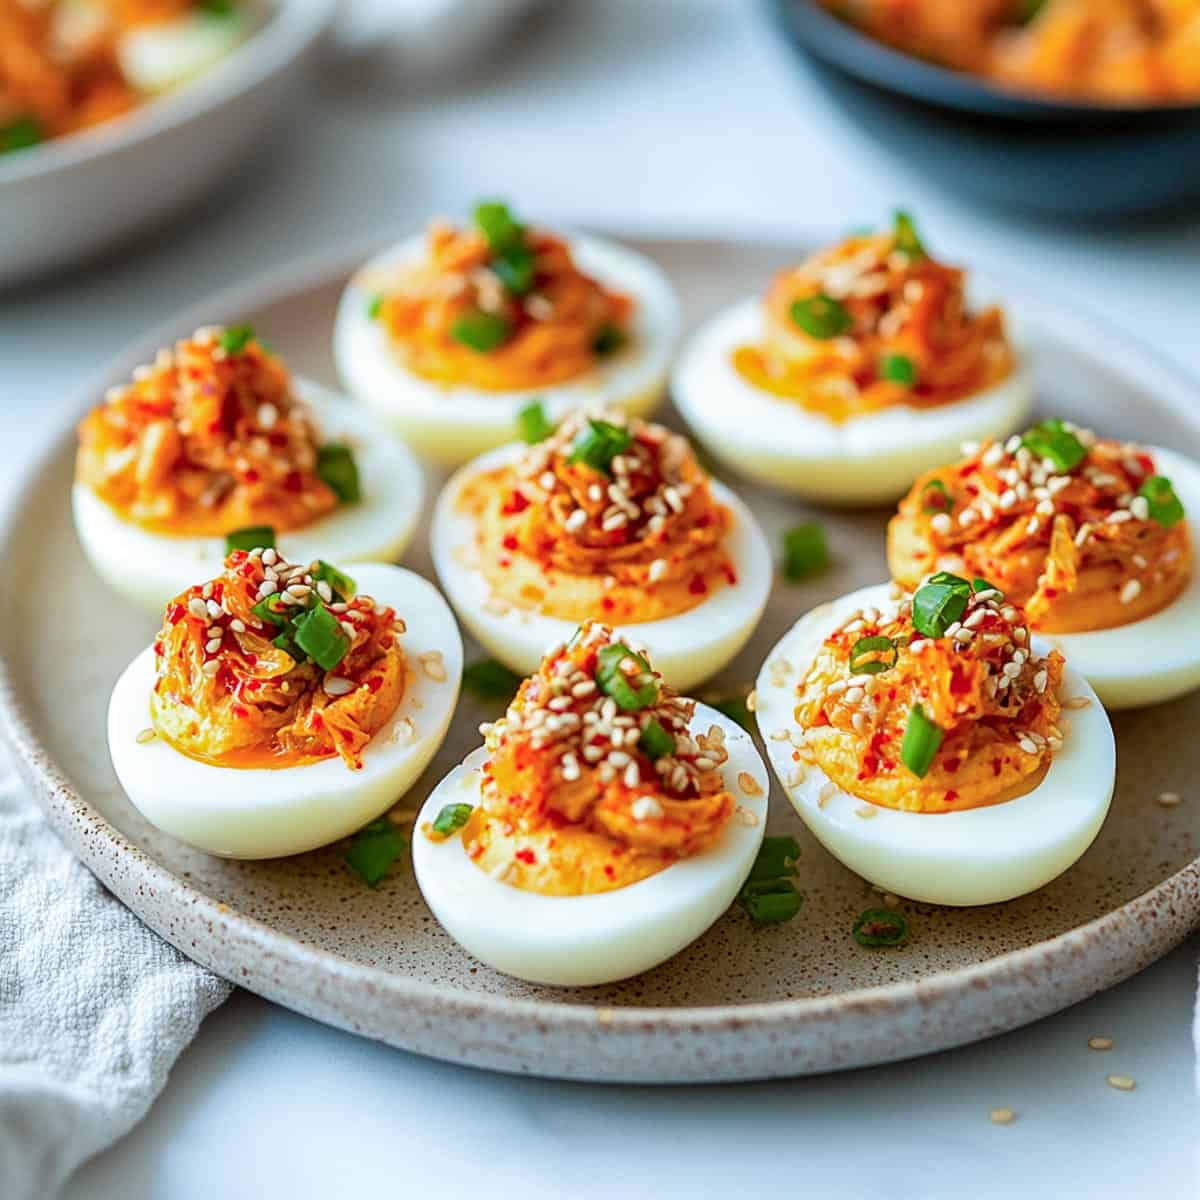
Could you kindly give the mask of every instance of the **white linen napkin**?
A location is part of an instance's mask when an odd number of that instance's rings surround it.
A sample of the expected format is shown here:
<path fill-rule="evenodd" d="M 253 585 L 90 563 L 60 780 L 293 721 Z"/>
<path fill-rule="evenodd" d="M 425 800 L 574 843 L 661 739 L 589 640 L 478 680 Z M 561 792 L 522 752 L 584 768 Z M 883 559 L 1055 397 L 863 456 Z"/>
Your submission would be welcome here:
<path fill-rule="evenodd" d="M 11 768 L 7 750 L 0 745 L 0 1196 L 5 1200 L 51 1200 L 77 1166 L 121 1137 L 141 1118 L 166 1081 L 168 1071 L 205 1016 L 226 998 L 231 986 L 190 961 L 148 929 L 69 854 Z"/>

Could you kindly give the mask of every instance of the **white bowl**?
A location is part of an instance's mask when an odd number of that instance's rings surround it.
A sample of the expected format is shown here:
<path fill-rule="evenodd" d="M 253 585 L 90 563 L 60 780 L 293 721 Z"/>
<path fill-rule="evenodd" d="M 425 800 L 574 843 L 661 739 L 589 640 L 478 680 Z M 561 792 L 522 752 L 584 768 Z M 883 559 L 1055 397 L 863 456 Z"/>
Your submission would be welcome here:
<path fill-rule="evenodd" d="M 148 101 L 133 112 L 94 127 L 0 159 L 0 289 L 114 247 L 179 212 L 226 176 L 292 102 L 301 88 L 335 14 L 339 0 L 274 0 L 261 27 L 230 55 L 175 92 Z"/>

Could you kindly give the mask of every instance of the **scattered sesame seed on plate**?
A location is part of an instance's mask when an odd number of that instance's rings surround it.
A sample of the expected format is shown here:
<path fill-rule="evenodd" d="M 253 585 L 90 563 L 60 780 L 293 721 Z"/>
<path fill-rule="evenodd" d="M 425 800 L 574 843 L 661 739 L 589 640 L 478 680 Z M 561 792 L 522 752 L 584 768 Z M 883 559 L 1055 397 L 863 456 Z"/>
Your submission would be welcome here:
<path fill-rule="evenodd" d="M 1015 1111 L 1010 1108 L 999 1108 L 991 1110 L 990 1119 L 993 1124 L 1000 1125 L 1007 1125 L 1013 1123 L 1016 1117 Z"/>
<path fill-rule="evenodd" d="M 744 794 L 751 796 L 758 796 L 762 794 L 762 790 L 760 786 L 753 776 L 748 773 L 743 771 L 738 774 L 737 779 L 738 786 Z"/>
<path fill-rule="evenodd" d="M 1160 806 L 1168 808 L 1178 806 L 1181 802 L 1181 797 L 1179 793 L 1168 791 L 1164 791 L 1159 794 L 1157 798 L 1157 802 Z"/>
<path fill-rule="evenodd" d="M 154 740 L 157 736 L 156 732 L 152 727 L 148 727 L 141 730 L 136 736 L 136 742 L 139 744 L 146 744 Z"/>
<path fill-rule="evenodd" d="M 1087 1043 L 1089 1048 L 1095 1051 L 1107 1051 L 1112 1049 L 1114 1045 L 1114 1039 L 1108 1036 L 1096 1035 L 1089 1038 Z"/>
<path fill-rule="evenodd" d="M 1117 1090 L 1128 1092 L 1135 1090 L 1136 1086 L 1136 1082 L 1131 1076 L 1112 1074 L 1107 1077 L 1107 1083 L 1113 1088 Z"/>
<path fill-rule="evenodd" d="M 756 827 L 759 823 L 759 816 L 751 810 L 739 805 L 736 810 L 736 818 L 741 825 L 749 827 Z"/>

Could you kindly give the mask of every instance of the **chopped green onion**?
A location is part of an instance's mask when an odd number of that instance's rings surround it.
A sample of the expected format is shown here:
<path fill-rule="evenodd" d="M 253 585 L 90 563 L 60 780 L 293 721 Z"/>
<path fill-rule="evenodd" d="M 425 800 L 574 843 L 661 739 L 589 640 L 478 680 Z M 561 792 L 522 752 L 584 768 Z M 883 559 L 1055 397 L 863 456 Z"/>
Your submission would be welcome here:
<path fill-rule="evenodd" d="M 971 593 L 971 585 L 965 580 L 943 572 L 936 575 L 918 589 L 914 595 L 912 605 L 912 620 L 917 631 L 926 637 L 939 638 L 945 635 L 947 629 L 961 618 L 967 606 Z"/>
<path fill-rule="evenodd" d="M 310 573 L 315 581 L 324 581 L 329 585 L 334 595 L 335 601 L 342 602 L 351 600 L 357 594 L 357 586 L 355 580 L 323 560 L 318 560 L 315 569 Z"/>
<path fill-rule="evenodd" d="M 1034 20 L 1040 13 L 1047 0 L 1022 0 L 1021 6 L 1020 19 L 1020 24 L 1028 24 Z"/>
<path fill-rule="evenodd" d="M 473 811 L 473 806 L 465 803 L 454 803 L 443 806 L 432 823 L 432 831 L 445 836 L 450 836 L 462 828 L 469 819 Z"/>
<path fill-rule="evenodd" d="M 900 914 L 888 909 L 868 909 L 863 912 L 853 924 L 853 937 L 858 944 L 867 948 L 896 947 L 906 940 L 909 930 L 907 920 Z"/>
<path fill-rule="evenodd" d="M 787 836 L 770 836 L 764 838 L 748 877 L 749 882 L 757 882 L 793 875 L 800 855 L 800 845 L 793 836 Z"/>
<path fill-rule="evenodd" d="M 464 313 L 453 322 L 450 328 L 450 337 L 478 353 L 486 353 L 495 349 L 508 339 L 512 328 L 507 320 L 502 316 L 480 310 L 471 310 Z"/>
<path fill-rule="evenodd" d="M 928 256 L 925 248 L 916 230 L 915 222 L 909 213 L 899 210 L 894 213 L 894 250 L 913 259 L 919 259 Z"/>
<path fill-rule="evenodd" d="M 536 444 L 546 439 L 555 429 L 554 423 L 550 421 L 540 400 L 535 400 L 521 409 L 517 415 L 517 425 L 521 439 L 528 444 Z"/>
<path fill-rule="evenodd" d="M 284 627 L 283 631 L 272 640 L 272 645 L 288 654 L 296 663 L 303 662 L 306 657 L 304 651 L 297 646 L 290 627 Z"/>
<path fill-rule="evenodd" d="M 899 354 L 887 354 L 880 359 L 879 371 L 882 378 L 907 387 L 912 387 L 917 382 L 917 371 L 912 359 L 907 356 Z"/>
<path fill-rule="evenodd" d="M 405 849 L 406 840 L 402 833 L 384 818 L 371 823 L 359 832 L 344 855 L 344 860 L 369 887 L 375 888 Z"/>
<path fill-rule="evenodd" d="M 649 758 L 655 760 L 674 752 L 676 745 L 676 738 L 666 730 L 656 718 L 651 718 L 642 730 L 638 745 Z"/>
<path fill-rule="evenodd" d="M 933 762 L 944 736 L 944 730 L 928 719 L 920 705 L 914 705 L 910 711 L 901 747 L 901 758 L 906 767 L 918 778 L 924 778 Z"/>
<path fill-rule="evenodd" d="M 236 10 L 235 0 L 200 0 L 199 6 L 200 10 L 212 16 L 225 17 L 233 15 Z"/>
<path fill-rule="evenodd" d="M 491 263 L 491 268 L 510 292 L 517 296 L 523 296 L 532 290 L 536 272 L 535 256 L 529 248 L 522 244 L 515 244 L 496 256 Z"/>
<path fill-rule="evenodd" d="M 42 142 L 44 136 L 39 122 L 33 116 L 22 116 L 6 125 L 0 127 L 0 154 L 30 148 Z"/>
<path fill-rule="evenodd" d="M 735 696 L 719 700 L 713 704 L 714 708 L 735 722 L 748 732 L 753 732 L 755 723 L 753 715 L 749 707 L 745 696 Z"/>
<path fill-rule="evenodd" d="M 830 561 L 822 525 L 809 521 L 785 531 L 783 538 L 784 551 L 783 570 L 784 577 L 790 581 L 799 581 L 826 567 Z"/>
<path fill-rule="evenodd" d="M 226 355 L 234 356 L 243 352 L 255 336 L 254 328 L 248 324 L 240 324 L 225 328 L 218 337 L 218 344 Z"/>
<path fill-rule="evenodd" d="M 840 302 L 824 294 L 798 299 L 791 304 L 790 313 L 793 322 L 812 338 L 820 340 L 828 340 L 847 333 L 853 328 L 853 321 L 849 313 Z"/>
<path fill-rule="evenodd" d="M 276 546 L 274 527 L 267 525 L 240 528 L 229 532 L 226 536 L 226 555 L 236 550 L 243 550 L 248 551 L 258 548 L 266 549 Z"/>
<path fill-rule="evenodd" d="M 783 879 L 772 881 L 768 884 L 747 884 L 738 900 L 756 926 L 786 923 L 796 916 L 803 904 L 803 898 L 790 880 Z"/>
<path fill-rule="evenodd" d="M 587 425 L 575 438 L 568 463 L 583 462 L 600 472 L 608 473 L 613 458 L 627 450 L 632 443 L 632 436 L 626 428 L 595 418 L 589 418 Z"/>
<path fill-rule="evenodd" d="M 898 654 L 897 646 L 890 637 L 883 636 L 872 636 L 859 639 L 852 648 L 849 663 L 850 674 L 877 674 L 890 669 L 896 665 Z M 890 660 L 867 657 L 878 652 L 890 652 Z"/>
<path fill-rule="evenodd" d="M 514 218 L 506 204 L 496 201 L 484 201 L 477 205 L 474 212 L 474 220 L 476 225 L 484 235 L 493 254 L 502 254 L 512 246 L 521 244 L 524 236 L 524 229 Z"/>
<path fill-rule="evenodd" d="M 346 444 L 330 442 L 320 447 L 317 454 L 316 474 L 333 492 L 341 504 L 351 504 L 360 502 L 362 497 L 359 474 L 352 450 Z"/>
<path fill-rule="evenodd" d="M 323 606 L 318 606 L 301 614 L 293 622 L 294 638 L 297 646 L 324 671 L 330 671 L 338 665 L 349 651 L 350 641 L 336 617 Z"/>
<path fill-rule="evenodd" d="M 619 708 L 624 711 L 639 711 L 652 705 L 657 699 L 659 691 L 658 685 L 646 660 L 618 641 L 598 650 L 595 680 L 601 691 L 615 700 Z M 628 676 L 621 666 L 627 660 L 631 660 L 638 669 Z"/>
<path fill-rule="evenodd" d="M 369 319 L 374 320 L 378 319 L 382 311 L 385 301 L 385 296 L 381 293 L 377 293 L 370 298 L 368 305 L 367 311 Z"/>
<path fill-rule="evenodd" d="M 1065 428 L 1062 420 L 1056 418 L 1044 421 L 1026 431 L 1021 440 L 1022 444 L 1040 459 L 1048 459 L 1059 473 L 1071 470 L 1086 458 L 1087 450 L 1075 435 Z"/>
<path fill-rule="evenodd" d="M 948 489 L 940 479 L 934 479 L 925 484 L 920 493 L 920 499 L 922 510 L 928 514 L 933 514 L 952 511 L 953 507 L 953 500 Z"/>
<path fill-rule="evenodd" d="M 260 600 L 252 607 L 251 612 L 260 622 L 282 628 L 288 624 L 289 610 L 288 606 L 284 605 L 277 595 L 272 595 Z"/>
<path fill-rule="evenodd" d="M 605 357 L 614 353 L 623 346 L 626 340 L 626 335 L 619 327 L 612 324 L 604 324 L 594 336 L 591 345 L 593 353 L 599 357 Z"/>
<path fill-rule="evenodd" d="M 462 685 L 480 699 L 506 702 L 514 696 L 521 683 L 521 678 L 498 661 L 490 659 L 483 659 L 468 665 L 464 670 L 462 676 Z"/>
<path fill-rule="evenodd" d="M 1150 518 L 1161 526 L 1169 528 L 1184 518 L 1186 512 L 1169 479 L 1160 475 L 1154 475 L 1147 479 L 1138 491 L 1138 495 L 1143 497 L 1148 501 Z"/>
<path fill-rule="evenodd" d="M 975 593 L 979 593 L 985 591 L 995 591 L 999 593 L 1002 599 L 1003 595 L 1002 589 L 997 588 L 987 580 L 981 577 L 975 577 L 972 582 L 972 588 Z"/>

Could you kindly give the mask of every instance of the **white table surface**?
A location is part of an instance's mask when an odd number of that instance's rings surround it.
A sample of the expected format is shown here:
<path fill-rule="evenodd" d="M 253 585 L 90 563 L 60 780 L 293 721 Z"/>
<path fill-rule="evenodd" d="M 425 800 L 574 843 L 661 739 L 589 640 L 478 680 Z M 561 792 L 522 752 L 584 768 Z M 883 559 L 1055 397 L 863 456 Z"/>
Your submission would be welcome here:
<path fill-rule="evenodd" d="M 1116 231 L 1030 225 L 935 194 L 917 171 L 859 133 L 770 32 L 757 5 L 741 0 L 583 0 L 555 6 L 483 70 L 425 93 L 355 69 L 330 72 L 309 107 L 199 215 L 124 258 L 0 300 L 0 395 L 10 455 L 35 440 L 44 417 L 103 360 L 170 311 L 260 270 L 380 230 L 418 225 L 432 212 L 460 213 L 480 193 L 510 196 L 528 213 L 667 231 L 781 233 L 878 221 L 898 202 L 914 208 L 937 245 L 1045 277 L 1054 292 L 1076 300 L 1200 373 L 1196 334 L 1200 223 L 1177 221 Z M 365 1195 L 683 1196 L 770 1193 L 855 1198 L 1193 1196 L 1197 1115 L 1189 1025 L 1199 941 L 1195 939 L 1137 978 L 1062 1015 L 988 1043 L 906 1064 L 819 1079 L 725 1088 L 633 1089 L 514 1080 L 418 1059 L 336 1032 L 241 993 L 208 1021 L 149 1117 L 128 1139 L 80 1171 L 67 1194 L 88 1200 L 288 1195 L 292 1200 Z M 1135 1076 L 1138 1090 L 1119 1094 L 1104 1083 L 1110 1071 Z M 1004 1105 L 1019 1112 L 1015 1125 L 992 1126 L 988 1111 Z M 1090 1034 L 1116 1037 L 1108 1055 L 1087 1050 Z"/>

